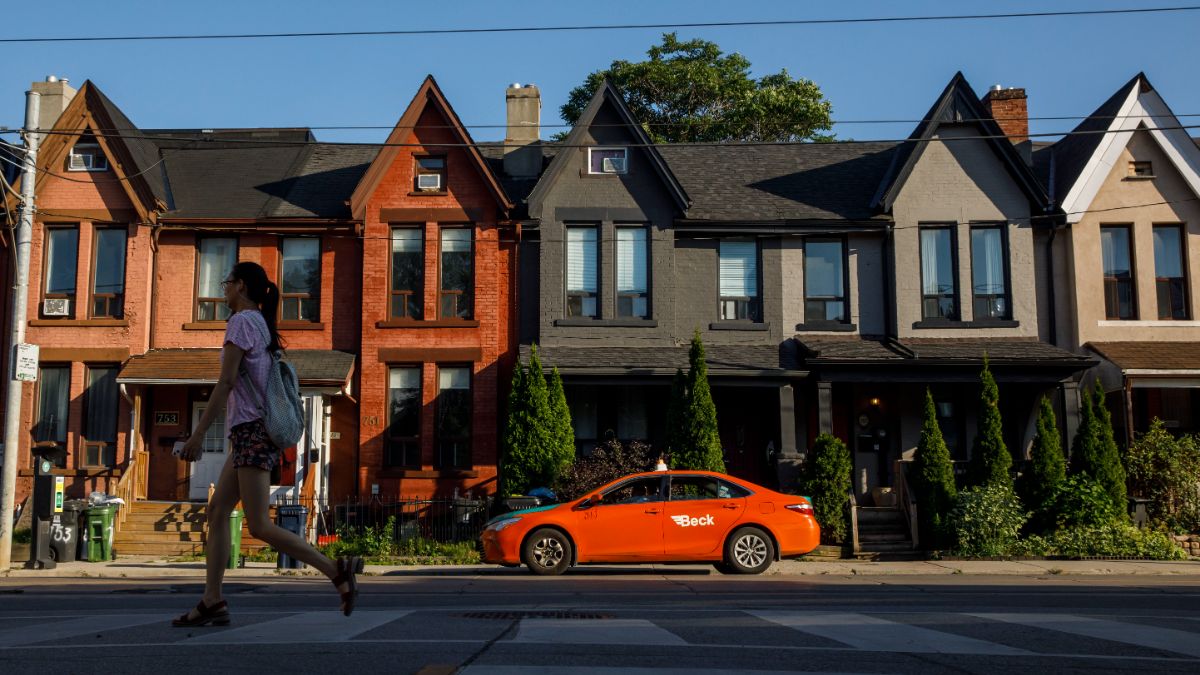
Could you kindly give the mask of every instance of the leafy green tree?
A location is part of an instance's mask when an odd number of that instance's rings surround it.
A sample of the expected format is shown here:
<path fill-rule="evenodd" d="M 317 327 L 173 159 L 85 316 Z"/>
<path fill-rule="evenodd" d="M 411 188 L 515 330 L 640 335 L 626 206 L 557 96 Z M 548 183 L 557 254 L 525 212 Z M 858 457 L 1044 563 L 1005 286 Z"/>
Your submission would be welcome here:
<path fill-rule="evenodd" d="M 990 370 L 988 359 L 985 353 L 983 369 L 980 374 L 981 382 L 979 428 L 975 441 L 970 465 L 972 481 L 975 485 L 1004 485 L 1012 489 L 1013 483 L 1011 475 L 1012 459 L 1004 440 L 1001 414 L 999 408 L 999 393 L 997 384 Z"/>
<path fill-rule="evenodd" d="M 1041 399 L 1037 423 L 1037 432 L 1033 441 L 1031 452 L 1031 466 L 1028 474 L 1023 477 L 1021 494 L 1027 506 L 1033 510 L 1033 516 L 1030 520 L 1030 528 L 1036 531 L 1047 531 L 1051 524 L 1047 515 L 1047 508 L 1059 486 L 1066 477 L 1066 461 L 1063 451 L 1053 406 L 1047 397 Z"/>
<path fill-rule="evenodd" d="M 851 480 L 853 469 L 850 453 L 845 443 L 836 437 L 823 432 L 816 439 L 805 468 L 805 494 L 811 497 L 816 518 L 821 528 L 822 540 L 839 543 L 845 541 L 849 528 L 848 493 L 852 486 Z"/>
<path fill-rule="evenodd" d="M 677 369 L 673 381 L 666 415 L 667 437 L 666 447 L 668 454 L 672 455 L 685 447 L 684 431 L 686 422 L 685 417 L 688 403 L 687 378 L 681 369 Z"/>
<path fill-rule="evenodd" d="M 1121 454 L 1114 436 L 1111 415 L 1106 404 L 1104 390 L 1098 380 L 1093 390 L 1093 407 L 1098 429 L 1098 449 L 1097 462 L 1093 476 L 1103 485 L 1113 501 L 1115 507 L 1123 513 L 1127 511 L 1126 473 L 1121 460 Z"/>
<path fill-rule="evenodd" d="M 543 469 L 544 485 L 551 485 L 555 483 L 559 475 L 575 461 L 575 440 L 570 411 L 568 404 L 562 379 L 556 367 L 552 371 L 547 393 L 549 418 L 546 423 L 551 429 L 553 444 L 546 457 L 547 463 Z"/>
<path fill-rule="evenodd" d="M 592 72 L 582 84 L 571 91 L 560 111 L 567 123 L 575 124 L 599 87 L 608 79 L 621 90 L 635 119 L 642 123 L 654 142 L 685 142 L 829 140 L 832 136 L 818 133 L 831 128 L 831 105 L 814 82 L 801 78 L 794 78 L 785 70 L 755 80 L 750 74 L 751 63 L 739 53 L 724 54 L 717 44 L 701 39 L 680 41 L 674 32 L 662 35 L 662 43 L 647 50 L 648 60 L 635 62 L 616 60 L 606 69 Z"/>
<path fill-rule="evenodd" d="M 950 525 L 950 518 L 957 494 L 950 455 L 937 420 L 936 409 L 931 393 L 927 388 L 923 424 L 918 445 L 915 452 L 912 481 L 916 498 L 920 541 L 925 548 L 942 548 L 947 544 Z"/>
<path fill-rule="evenodd" d="M 681 437 L 682 447 L 676 450 L 672 458 L 673 468 L 724 472 L 725 468 L 718 430 L 717 414 L 708 382 L 704 348 L 698 330 L 694 333 L 689 353 L 689 369 L 687 377 L 687 402 L 682 422 Z"/>

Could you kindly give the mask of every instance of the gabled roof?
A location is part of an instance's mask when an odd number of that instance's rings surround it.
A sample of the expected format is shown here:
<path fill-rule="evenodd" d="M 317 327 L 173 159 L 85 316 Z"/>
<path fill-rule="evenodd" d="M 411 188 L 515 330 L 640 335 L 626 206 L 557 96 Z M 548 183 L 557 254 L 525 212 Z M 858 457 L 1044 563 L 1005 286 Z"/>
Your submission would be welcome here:
<path fill-rule="evenodd" d="M 898 145 L 893 142 L 838 143 L 834 142 L 774 145 L 724 144 L 717 146 L 663 146 L 660 151 L 692 200 L 686 214 L 687 220 L 740 223 L 771 221 L 865 221 L 879 217 L 871 201 Z"/>
<path fill-rule="evenodd" d="M 142 218 L 148 220 L 151 214 L 165 208 L 169 201 L 159 150 L 153 141 L 134 125 L 122 111 L 89 80 L 84 82 L 50 131 L 63 132 L 46 134 L 38 155 L 39 174 L 35 180 L 39 188 L 51 174 L 58 174 L 60 170 L 50 167 L 61 167 L 69 151 L 83 132 L 90 131 L 110 160 L 111 170 Z"/>
<path fill-rule="evenodd" d="M 983 106 L 975 92 L 960 71 L 955 74 L 934 104 L 894 156 L 892 165 L 881 183 L 874 203 L 885 211 L 890 211 L 903 186 L 927 147 L 942 125 L 969 123 L 977 125 L 987 144 L 992 148 L 1010 175 L 1038 210 L 1045 209 L 1048 201 L 1045 191 L 999 126 Z"/>
<path fill-rule="evenodd" d="M 629 109 L 622 95 L 611 81 L 606 79 L 598 89 L 562 144 L 563 148 L 573 148 L 584 145 L 584 135 L 604 105 L 610 105 L 615 110 L 627 129 L 634 137 L 635 144 L 639 145 L 681 211 L 687 211 L 690 201 L 688 195 L 653 142 Z M 570 153 L 560 149 L 527 198 L 531 217 L 540 218 L 541 204 L 550 188 L 564 170 L 570 159 Z"/>
<path fill-rule="evenodd" d="M 443 94 L 432 75 L 428 75 L 387 139 L 386 144 L 379 152 L 354 190 L 350 200 L 352 217 L 359 219 L 364 219 L 367 201 L 397 157 L 403 149 L 402 144 L 408 143 L 424 110 L 431 105 L 439 113 L 460 143 L 464 144 L 464 151 L 498 203 L 507 212 L 511 212 L 513 205 L 472 138 Z"/>
<path fill-rule="evenodd" d="M 1143 73 L 1138 73 L 1052 149 L 1050 179 L 1052 197 L 1059 202 L 1068 222 L 1078 222 L 1086 212 L 1136 130 L 1146 130 L 1167 156 L 1196 195 L 1200 197 L 1200 151 L 1176 117 Z"/>

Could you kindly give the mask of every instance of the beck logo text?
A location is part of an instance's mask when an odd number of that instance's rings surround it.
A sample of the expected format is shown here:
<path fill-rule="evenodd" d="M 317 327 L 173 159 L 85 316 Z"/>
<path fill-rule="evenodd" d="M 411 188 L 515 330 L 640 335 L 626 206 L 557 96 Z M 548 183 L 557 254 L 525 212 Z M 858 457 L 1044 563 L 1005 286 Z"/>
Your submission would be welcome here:
<path fill-rule="evenodd" d="M 711 526 L 715 524 L 713 515 L 706 515 L 699 517 L 691 517 L 684 515 L 673 515 L 671 517 L 675 524 L 681 527 L 694 527 Z"/>

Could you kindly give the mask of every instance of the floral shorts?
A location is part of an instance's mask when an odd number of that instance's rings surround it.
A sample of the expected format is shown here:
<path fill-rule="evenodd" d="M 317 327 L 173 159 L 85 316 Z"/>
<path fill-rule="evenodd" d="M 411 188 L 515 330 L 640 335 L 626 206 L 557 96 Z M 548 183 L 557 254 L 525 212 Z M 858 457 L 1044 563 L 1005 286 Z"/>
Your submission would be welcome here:
<path fill-rule="evenodd" d="M 252 421 L 233 426 L 230 435 L 233 454 L 232 460 L 234 468 L 253 467 L 268 471 L 272 471 L 280 462 L 281 452 L 271 441 L 266 431 L 262 419 Z"/>

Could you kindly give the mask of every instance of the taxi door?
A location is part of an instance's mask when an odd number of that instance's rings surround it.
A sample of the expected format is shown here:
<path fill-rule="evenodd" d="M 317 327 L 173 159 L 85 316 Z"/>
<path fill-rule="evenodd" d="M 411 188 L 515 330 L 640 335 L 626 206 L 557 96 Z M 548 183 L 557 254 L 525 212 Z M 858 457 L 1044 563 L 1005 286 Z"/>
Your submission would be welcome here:
<path fill-rule="evenodd" d="M 673 475 L 670 480 L 669 493 L 663 525 L 664 531 L 665 557 L 672 560 L 683 560 L 705 558 L 711 555 L 721 555 L 721 547 L 730 530 L 741 518 L 746 506 L 746 496 L 735 490 L 731 490 L 729 484 L 710 476 Z"/>
<path fill-rule="evenodd" d="M 655 476 L 630 480 L 620 484 L 603 493 L 599 502 L 582 511 L 579 516 L 577 544 L 581 561 L 604 562 L 659 560 L 663 554 L 663 526 L 664 502 L 662 496 L 662 477 Z"/>

